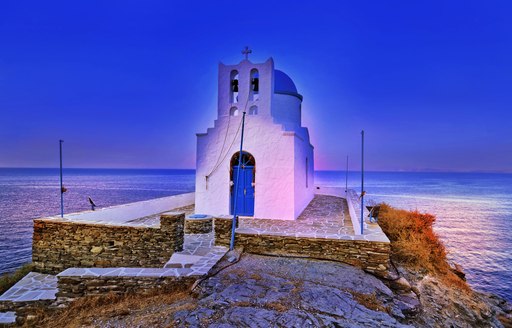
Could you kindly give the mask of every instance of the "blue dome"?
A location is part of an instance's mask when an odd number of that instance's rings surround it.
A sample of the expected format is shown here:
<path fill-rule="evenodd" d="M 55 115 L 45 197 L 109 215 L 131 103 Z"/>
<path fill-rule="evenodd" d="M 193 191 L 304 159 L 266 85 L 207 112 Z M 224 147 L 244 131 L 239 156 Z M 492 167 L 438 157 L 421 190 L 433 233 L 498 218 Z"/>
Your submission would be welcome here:
<path fill-rule="evenodd" d="M 298 94 L 297 88 L 296 87 L 293 81 L 288 75 L 283 72 L 279 70 L 274 70 L 274 92 L 277 93 L 294 94 Z"/>

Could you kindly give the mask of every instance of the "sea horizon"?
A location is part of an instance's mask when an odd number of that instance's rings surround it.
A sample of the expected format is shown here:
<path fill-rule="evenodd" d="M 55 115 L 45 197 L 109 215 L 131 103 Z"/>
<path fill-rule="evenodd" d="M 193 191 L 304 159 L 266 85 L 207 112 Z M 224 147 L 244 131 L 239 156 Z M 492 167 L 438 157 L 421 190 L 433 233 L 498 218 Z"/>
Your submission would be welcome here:
<path fill-rule="evenodd" d="M 512 174 L 506 173 L 432 172 L 394 172 L 366 171 L 365 176 L 365 189 L 369 200 L 379 203 L 384 202 L 396 207 L 434 214 L 437 218 L 434 229 L 446 246 L 449 253 L 449 260 L 462 265 L 466 271 L 469 282 L 476 290 L 495 293 L 512 301 L 512 286 L 505 281 L 512 281 L 512 273 L 508 270 L 512 265 L 512 256 L 508 250 L 512 249 L 512 238 L 505 233 L 512 228 Z M 0 168 L 0 228 L 3 233 L 0 239 L 0 256 L 5 259 L 0 264 L 0 273 L 12 271 L 31 259 L 32 218 L 58 215 L 60 198 L 58 168 Z M 64 184 L 68 190 L 65 196 L 65 213 L 85 211 L 91 209 L 86 197 L 91 197 L 100 208 L 190 192 L 195 190 L 195 169 L 65 168 L 64 173 Z M 317 170 L 315 174 L 315 184 L 345 187 L 345 171 L 327 171 Z M 360 191 L 360 171 L 348 171 L 348 187 Z"/>
<path fill-rule="evenodd" d="M 481 170 L 471 170 L 465 171 L 434 169 L 422 169 L 418 170 L 366 170 L 363 172 L 386 173 L 428 173 L 473 174 L 499 174 L 512 175 L 512 171 L 499 171 L 487 170 L 489 171 Z M 186 171 L 196 171 L 196 168 L 140 168 L 132 167 L 134 168 L 112 167 L 64 167 L 62 171 L 69 170 L 150 170 L 163 170 Z M 0 166 L 0 169 L 34 169 L 55 170 L 59 170 L 59 167 L 22 167 Z M 314 172 L 340 172 L 345 173 L 346 169 L 315 169 Z M 354 173 L 361 172 L 361 170 L 353 169 L 347 172 Z"/>

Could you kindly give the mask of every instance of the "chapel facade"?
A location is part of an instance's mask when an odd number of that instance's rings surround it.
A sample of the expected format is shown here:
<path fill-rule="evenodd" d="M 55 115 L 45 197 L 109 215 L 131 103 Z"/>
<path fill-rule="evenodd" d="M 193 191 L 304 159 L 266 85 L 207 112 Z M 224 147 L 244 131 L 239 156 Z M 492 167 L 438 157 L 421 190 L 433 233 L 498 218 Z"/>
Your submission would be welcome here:
<path fill-rule="evenodd" d="M 196 187 L 195 192 L 195 212 L 212 215 L 233 215 L 235 210 L 237 215 L 258 218 L 292 220 L 297 218 L 314 196 L 314 150 L 310 142 L 308 129 L 301 124 L 301 106 L 303 97 L 299 94 L 295 85 L 291 78 L 283 72 L 275 69 L 273 59 L 269 59 L 263 63 L 253 63 L 246 59 L 235 65 L 218 64 L 218 112 L 213 128 L 208 128 L 207 133 L 197 133 Z M 244 110 L 246 112 L 241 169 L 238 173 L 238 164 L 240 153 L 241 123 Z"/>

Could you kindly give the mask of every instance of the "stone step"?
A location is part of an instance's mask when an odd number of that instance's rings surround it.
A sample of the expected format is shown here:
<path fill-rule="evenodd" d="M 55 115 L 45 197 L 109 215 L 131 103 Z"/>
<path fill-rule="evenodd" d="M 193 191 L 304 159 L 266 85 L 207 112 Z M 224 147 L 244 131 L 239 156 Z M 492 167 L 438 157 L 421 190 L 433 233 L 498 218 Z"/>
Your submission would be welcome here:
<path fill-rule="evenodd" d="M 7 327 L 15 324 L 16 320 L 16 316 L 15 312 L 11 311 L 7 312 L 0 312 L 0 327 Z"/>
<path fill-rule="evenodd" d="M 13 325 L 15 321 L 24 322 L 27 316 L 38 311 L 38 309 L 45 308 L 56 300 L 57 286 L 57 280 L 56 276 L 34 272 L 30 272 L 2 295 L 0 297 L 0 323 L 0 327 Z"/>
<path fill-rule="evenodd" d="M 182 254 L 178 253 L 174 253 L 171 257 L 169 261 L 165 264 L 164 268 L 189 268 L 193 266 L 193 265 L 203 258 L 203 256 L 195 255 Z"/>
<path fill-rule="evenodd" d="M 55 295 L 58 291 L 57 284 L 57 277 L 53 275 L 30 272 L 2 295 L 0 297 L 0 303 L 4 304 L 9 303 L 20 303 L 40 301 L 47 301 L 56 299 Z"/>

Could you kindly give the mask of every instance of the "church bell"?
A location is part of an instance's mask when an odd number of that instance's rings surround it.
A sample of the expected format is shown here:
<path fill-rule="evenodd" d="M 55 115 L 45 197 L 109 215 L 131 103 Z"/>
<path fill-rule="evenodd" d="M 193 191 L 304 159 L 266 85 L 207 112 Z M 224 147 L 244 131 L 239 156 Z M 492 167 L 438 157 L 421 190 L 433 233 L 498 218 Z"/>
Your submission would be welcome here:
<path fill-rule="evenodd" d="M 239 90 L 238 85 L 238 81 L 239 80 L 235 79 L 231 81 L 231 88 L 233 92 L 238 92 Z"/>
<path fill-rule="evenodd" d="M 254 92 L 258 92 L 259 90 L 259 78 L 252 78 L 251 82 L 252 88 L 252 89 Z"/>

